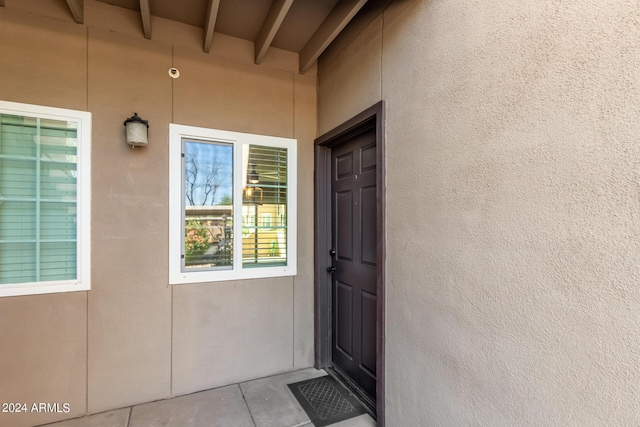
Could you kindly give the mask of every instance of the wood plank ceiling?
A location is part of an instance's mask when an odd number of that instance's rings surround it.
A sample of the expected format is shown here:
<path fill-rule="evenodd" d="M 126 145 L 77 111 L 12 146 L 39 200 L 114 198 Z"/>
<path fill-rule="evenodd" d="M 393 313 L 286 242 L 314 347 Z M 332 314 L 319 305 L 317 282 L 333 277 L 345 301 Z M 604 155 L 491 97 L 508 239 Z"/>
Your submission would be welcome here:
<path fill-rule="evenodd" d="M 140 12 L 142 36 L 150 40 L 153 36 L 153 18 L 159 17 L 203 28 L 202 48 L 205 52 L 209 52 L 214 41 L 214 31 L 255 42 L 255 63 L 260 64 L 272 46 L 299 54 L 299 69 L 302 74 L 309 69 L 328 46 L 363 7 L 368 0 L 174 0 L 96 0 L 102 2 Z M 76 23 L 84 23 L 83 0 L 66 0 L 70 12 Z M 0 6 L 4 6 L 4 0 L 0 0 Z"/>

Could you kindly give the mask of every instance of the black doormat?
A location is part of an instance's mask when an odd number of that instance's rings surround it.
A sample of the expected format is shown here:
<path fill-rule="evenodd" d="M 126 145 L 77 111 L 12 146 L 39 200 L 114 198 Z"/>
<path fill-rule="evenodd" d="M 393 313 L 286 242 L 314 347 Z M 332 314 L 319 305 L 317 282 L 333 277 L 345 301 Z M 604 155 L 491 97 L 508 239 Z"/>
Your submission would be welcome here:
<path fill-rule="evenodd" d="M 329 376 L 325 376 L 287 385 L 293 394 L 309 417 L 315 427 L 324 427 L 366 413 L 365 408 L 358 402 L 354 396 L 333 378 Z"/>

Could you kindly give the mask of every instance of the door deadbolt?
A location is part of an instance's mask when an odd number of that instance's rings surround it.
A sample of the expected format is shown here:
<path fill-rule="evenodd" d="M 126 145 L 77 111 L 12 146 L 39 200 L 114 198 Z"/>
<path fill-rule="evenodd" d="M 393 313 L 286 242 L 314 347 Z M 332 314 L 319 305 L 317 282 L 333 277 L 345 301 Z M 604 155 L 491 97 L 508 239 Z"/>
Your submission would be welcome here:
<path fill-rule="evenodd" d="M 333 257 L 334 256 L 336 255 L 336 250 L 332 248 L 331 250 L 330 248 L 329 255 Z"/>

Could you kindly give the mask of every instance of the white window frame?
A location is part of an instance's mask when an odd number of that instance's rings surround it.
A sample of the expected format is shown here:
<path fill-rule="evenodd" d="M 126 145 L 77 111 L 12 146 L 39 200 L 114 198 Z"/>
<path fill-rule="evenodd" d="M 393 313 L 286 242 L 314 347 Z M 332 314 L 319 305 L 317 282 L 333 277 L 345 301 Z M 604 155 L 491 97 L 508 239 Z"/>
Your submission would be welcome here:
<path fill-rule="evenodd" d="M 259 135 L 175 124 L 170 124 L 169 129 L 169 281 L 170 285 L 263 278 L 293 276 L 297 274 L 297 139 Z M 233 268 L 224 270 L 186 271 L 181 270 L 184 232 L 184 199 L 182 161 L 182 142 L 184 138 L 199 141 L 206 141 L 233 144 L 233 221 L 234 247 Z M 242 268 L 242 194 L 243 190 L 242 163 L 242 145 L 257 145 L 287 148 L 287 264 L 283 266 L 275 266 Z"/>
<path fill-rule="evenodd" d="M 62 121 L 71 121 L 77 123 L 77 194 L 76 198 L 77 214 L 76 267 L 77 265 L 76 280 L 31 282 L 12 284 L 0 284 L 0 297 L 83 291 L 91 290 L 90 278 L 91 254 L 91 227 L 91 139 L 92 115 L 88 112 L 4 101 L 0 101 L 0 114 L 4 114 Z"/>

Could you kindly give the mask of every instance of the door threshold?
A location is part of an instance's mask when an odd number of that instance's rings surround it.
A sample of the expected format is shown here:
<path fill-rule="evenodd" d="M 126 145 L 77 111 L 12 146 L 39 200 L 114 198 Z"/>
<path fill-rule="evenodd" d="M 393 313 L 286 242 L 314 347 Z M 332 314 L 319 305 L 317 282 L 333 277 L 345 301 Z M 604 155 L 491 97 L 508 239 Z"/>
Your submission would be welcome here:
<path fill-rule="evenodd" d="M 353 393 L 354 397 L 361 403 L 369 415 L 375 420 L 377 419 L 376 414 L 376 402 L 361 389 L 356 383 L 337 367 L 333 365 L 331 365 L 324 369 L 328 374 L 342 385 L 349 391 Z"/>

